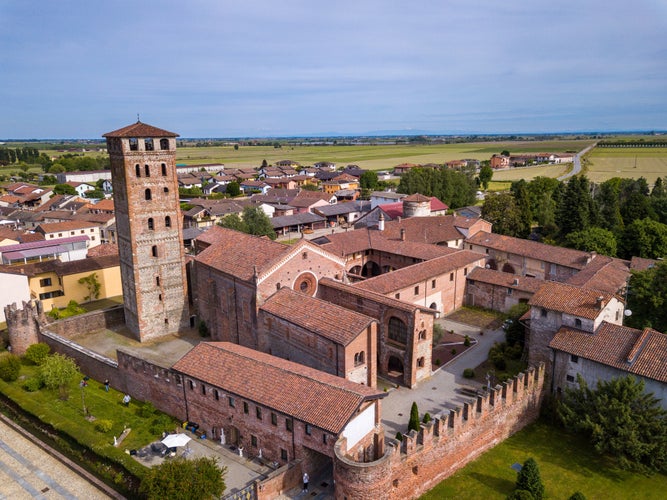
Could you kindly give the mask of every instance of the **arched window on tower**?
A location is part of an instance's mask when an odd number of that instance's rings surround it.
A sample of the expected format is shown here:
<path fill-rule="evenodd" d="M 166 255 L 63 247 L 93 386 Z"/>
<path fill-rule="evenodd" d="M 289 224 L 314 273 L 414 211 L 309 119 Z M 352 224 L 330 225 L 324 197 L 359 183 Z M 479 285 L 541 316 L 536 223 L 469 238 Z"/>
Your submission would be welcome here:
<path fill-rule="evenodd" d="M 130 138 L 129 141 L 129 147 L 131 151 L 137 151 L 138 149 L 138 139 L 134 138 Z"/>
<path fill-rule="evenodd" d="M 135 165 L 136 177 L 141 177 L 141 168 L 139 164 L 137 164 Z"/>
<path fill-rule="evenodd" d="M 149 218 L 147 222 L 149 231 L 150 230 L 154 230 L 154 220 L 153 218 Z"/>
<path fill-rule="evenodd" d="M 171 220 L 170 216 L 166 216 L 165 219 L 165 227 L 171 227 Z"/>
<path fill-rule="evenodd" d="M 151 253 L 153 257 L 158 257 L 158 247 L 155 245 L 153 245 L 151 249 Z"/>
<path fill-rule="evenodd" d="M 161 139 L 160 140 L 160 149 L 163 150 L 168 150 L 169 148 L 169 140 L 165 138 Z"/>
<path fill-rule="evenodd" d="M 152 199 L 151 190 L 147 188 L 145 191 L 145 200 L 150 200 Z"/>
<path fill-rule="evenodd" d="M 145 139 L 145 150 L 148 151 L 152 151 L 154 150 L 154 146 L 153 139 L 149 138 L 147 139 Z"/>
<path fill-rule="evenodd" d="M 162 176 L 166 176 L 167 174 L 167 168 L 165 163 L 162 163 L 161 166 L 161 170 Z"/>
<path fill-rule="evenodd" d="M 165 195 L 167 195 L 169 193 L 169 189 L 168 187 L 164 187 L 163 190 Z"/>
<path fill-rule="evenodd" d="M 145 175 L 146 177 L 150 177 L 150 169 L 149 165 L 145 165 Z"/>

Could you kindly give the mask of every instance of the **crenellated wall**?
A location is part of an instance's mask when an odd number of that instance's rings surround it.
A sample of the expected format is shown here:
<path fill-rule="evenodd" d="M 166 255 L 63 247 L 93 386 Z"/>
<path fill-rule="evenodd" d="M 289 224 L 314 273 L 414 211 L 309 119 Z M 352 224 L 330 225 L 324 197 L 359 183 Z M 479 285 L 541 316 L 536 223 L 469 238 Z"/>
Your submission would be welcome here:
<path fill-rule="evenodd" d="M 37 343 L 40 329 L 40 325 L 46 323 L 46 319 L 41 301 L 24 301 L 20 310 L 15 302 L 4 307 L 4 311 L 9 335 L 9 342 L 14 354 L 22 356 L 30 345 Z"/>
<path fill-rule="evenodd" d="M 478 397 L 476 402 L 466 404 L 446 414 L 438 415 L 428 424 L 423 424 L 419 432 L 413 431 L 403 437 L 402 442 L 390 440 L 383 456 L 376 461 L 365 463 L 356 462 L 340 454 L 344 447 L 342 441 L 338 442 L 335 449 L 334 474 L 336 485 L 336 499 L 353 498 L 363 500 L 407 499 L 416 498 L 486 451 L 535 420 L 538 416 L 544 388 L 544 365 L 540 364 L 538 368 L 533 367 Z"/>

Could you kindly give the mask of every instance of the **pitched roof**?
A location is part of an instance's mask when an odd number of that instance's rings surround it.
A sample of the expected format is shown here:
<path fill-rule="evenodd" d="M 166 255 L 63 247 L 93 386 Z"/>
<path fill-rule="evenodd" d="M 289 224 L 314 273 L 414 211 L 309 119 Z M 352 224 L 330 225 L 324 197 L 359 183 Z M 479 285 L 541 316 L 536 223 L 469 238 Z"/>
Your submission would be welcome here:
<path fill-rule="evenodd" d="M 117 244 L 107 243 L 103 243 L 88 249 L 87 256 L 89 258 L 106 256 L 113 255 L 118 255 L 119 252 Z"/>
<path fill-rule="evenodd" d="M 131 138 L 158 137 L 178 137 L 178 134 L 171 132 L 137 121 L 136 123 L 127 126 L 102 135 L 104 137 Z"/>
<path fill-rule="evenodd" d="M 79 221 L 69 220 L 71 221 L 66 221 L 54 223 L 43 223 L 37 226 L 36 230 L 40 230 L 45 233 L 52 233 L 60 231 L 69 231 L 94 227 L 98 227 L 97 224 L 85 221 Z"/>
<path fill-rule="evenodd" d="M 529 301 L 529 305 L 566 313 L 589 319 L 596 319 L 601 310 L 611 299 L 614 294 L 592 289 L 579 287 L 557 282 L 546 281 L 542 285 Z"/>
<path fill-rule="evenodd" d="M 632 270 L 642 271 L 656 266 L 660 261 L 652 259 L 636 257 L 634 255 L 631 260 L 631 264 L 630 266 Z"/>
<path fill-rule="evenodd" d="M 564 327 L 560 328 L 550 343 L 550 348 L 562 351 L 625 371 L 629 373 L 657 380 L 663 383 L 667 382 L 667 335 L 661 333 L 649 328 L 642 331 L 619 325 L 603 322 L 594 334 L 586 333 L 575 329 Z"/>
<path fill-rule="evenodd" d="M 479 231 L 466 240 L 467 243 L 478 245 L 509 253 L 557 264 L 565 267 L 577 269 L 583 269 L 594 255 L 588 252 L 549 245 L 529 240 L 491 233 L 484 231 Z"/>
<path fill-rule="evenodd" d="M 477 267 L 467 276 L 467 280 L 472 281 L 477 281 L 494 285 L 506 287 L 528 292 L 535 293 L 544 282 L 540 279 L 523 276 L 485 268 L 481 267 Z"/>
<path fill-rule="evenodd" d="M 374 291 L 383 294 L 388 294 L 401 289 L 430 280 L 437 276 L 457 270 L 484 260 L 484 256 L 478 253 L 465 250 L 460 250 L 448 255 L 442 256 L 387 273 L 376 276 L 357 283 L 353 286 Z"/>
<path fill-rule="evenodd" d="M 361 331 L 366 329 L 375 319 L 342 307 L 295 291 L 284 286 L 269 298 L 260 309 L 285 320 L 315 333 L 334 342 L 345 346 L 358 337 Z"/>
<path fill-rule="evenodd" d="M 196 261 L 245 281 L 249 281 L 253 278 L 256 268 L 258 273 L 269 267 L 272 262 L 291 251 L 292 247 L 273 241 L 265 237 L 258 237 L 218 226 L 214 226 L 197 239 L 210 243 L 210 246 L 195 257 Z"/>
<path fill-rule="evenodd" d="M 574 285 L 608 292 L 614 294 L 621 292 L 626 286 L 630 275 L 629 262 L 624 260 L 612 258 L 607 256 L 597 255 L 585 268 L 573 276 L 566 280 L 566 283 Z"/>
<path fill-rule="evenodd" d="M 357 383 L 251 349 L 226 342 L 203 342 L 193 348 L 173 366 L 174 370 L 244 398 L 332 433 L 339 434 L 354 415 L 364 401 L 383 398 L 386 394 Z M 280 387 L 275 386 L 278 380 Z"/>

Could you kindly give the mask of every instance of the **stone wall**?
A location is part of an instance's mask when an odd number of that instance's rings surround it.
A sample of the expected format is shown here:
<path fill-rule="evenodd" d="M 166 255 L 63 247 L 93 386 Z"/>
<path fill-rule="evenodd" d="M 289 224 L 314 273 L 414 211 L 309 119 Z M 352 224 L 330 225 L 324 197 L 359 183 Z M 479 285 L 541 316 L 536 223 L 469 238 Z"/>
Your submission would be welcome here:
<path fill-rule="evenodd" d="M 105 310 L 95 311 L 79 315 L 49 323 L 46 327 L 48 330 L 62 337 L 69 339 L 76 335 L 103 329 L 113 329 L 123 325 L 125 319 L 123 306 L 119 305 Z"/>
<path fill-rule="evenodd" d="M 336 484 L 336 499 L 342 500 L 346 498 L 382 500 L 416 498 L 486 451 L 535 420 L 538 416 L 544 388 L 545 365 L 541 365 L 536 369 L 532 367 L 505 383 L 496 387 L 473 403 L 468 403 L 443 415 L 438 415 L 428 424 L 423 425 L 419 432 L 414 431 L 404 436 L 402 443 L 392 440 L 387 447 L 383 456 L 374 462 L 361 463 L 351 460 L 341 453 L 345 448 L 342 440 L 337 443 L 334 465 L 334 477 Z"/>
<path fill-rule="evenodd" d="M 32 301 L 28 302 L 23 302 L 23 306 L 20 310 L 15 302 L 3 308 L 8 328 L 10 345 L 14 354 L 22 356 L 30 345 L 38 342 L 38 338 L 40 326 L 46 321 L 41 301 Z"/>

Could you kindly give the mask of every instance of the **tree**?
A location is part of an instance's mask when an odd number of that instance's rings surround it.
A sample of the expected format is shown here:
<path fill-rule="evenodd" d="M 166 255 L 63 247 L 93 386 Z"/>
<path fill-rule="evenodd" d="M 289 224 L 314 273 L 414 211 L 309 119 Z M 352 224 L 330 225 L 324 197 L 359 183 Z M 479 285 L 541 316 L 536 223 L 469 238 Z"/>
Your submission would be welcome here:
<path fill-rule="evenodd" d="M 494 233 L 517 237 L 524 234 L 524 222 L 518 207 L 512 194 L 505 192 L 491 195 L 486 197 L 481 210 L 482 218 L 493 224 Z"/>
<path fill-rule="evenodd" d="M 84 300 L 90 301 L 98 299 L 100 294 L 101 284 L 98 278 L 96 273 L 93 273 L 88 276 L 80 278 L 77 282 L 86 286 L 88 290 L 88 295 L 84 297 Z"/>
<path fill-rule="evenodd" d="M 209 457 L 202 457 L 191 460 L 179 457 L 164 462 L 160 465 L 149 469 L 142 481 L 140 487 L 140 493 L 150 500 L 156 499 L 175 498 L 182 500 L 194 500 L 219 498 L 226 489 L 224 478 L 227 471 L 226 467 L 219 467 L 216 459 Z"/>
<path fill-rule="evenodd" d="M 561 238 L 571 232 L 586 229 L 599 220 L 597 207 L 590 193 L 590 187 L 588 179 L 584 176 L 574 176 L 568 182 L 558 205 L 556 213 L 556 222 L 560 229 Z"/>
<path fill-rule="evenodd" d="M 648 473 L 667 470 L 667 410 L 660 408 L 660 401 L 653 394 L 644 392 L 644 381 L 630 376 L 615 378 L 608 381 L 599 380 L 595 391 L 589 388 L 583 378 L 578 376 L 578 389 L 567 389 L 557 411 L 562 422 L 567 428 L 587 435 L 596 452 L 608 456 L 622 468 Z"/>
<path fill-rule="evenodd" d="M 418 407 L 416 402 L 413 402 L 411 408 L 410 412 L 410 416 L 408 424 L 408 433 L 412 430 L 419 431 L 420 429 L 420 423 Z"/>
<path fill-rule="evenodd" d="M 259 236 L 267 236 L 273 240 L 276 238 L 276 234 L 271 223 L 271 221 L 267 214 L 259 207 L 248 206 L 244 208 L 242 217 L 247 229 L 246 233 Z"/>
<path fill-rule="evenodd" d="M 657 265 L 641 271 L 632 271 L 628 286 L 627 299 L 627 308 L 632 311 L 632 315 L 627 318 L 626 325 L 640 329 L 651 327 L 662 332 L 667 332 L 667 262 L 659 262 Z"/>
<path fill-rule="evenodd" d="M 544 495 L 544 486 L 542 482 L 538 465 L 536 461 L 532 458 L 528 458 L 524 463 L 521 470 L 518 474 L 516 485 L 516 489 L 529 492 L 535 500 L 541 500 Z"/>
<path fill-rule="evenodd" d="M 452 208 L 457 208 L 475 203 L 477 187 L 472 175 L 448 169 L 413 168 L 401 177 L 397 192 L 407 194 L 419 193 L 429 197 L 434 196 Z"/>
<path fill-rule="evenodd" d="M 377 188 L 378 180 L 378 176 L 376 172 L 371 170 L 367 170 L 362 173 L 360 177 L 360 187 L 363 189 L 374 190 Z"/>
<path fill-rule="evenodd" d="M 246 230 L 247 228 L 239 215 L 235 213 L 232 213 L 222 218 L 218 223 L 221 227 L 236 230 L 242 232 L 247 232 Z"/>
<path fill-rule="evenodd" d="M 598 227 L 592 227 L 584 230 L 571 232 L 565 236 L 565 246 L 588 252 L 594 251 L 600 254 L 615 257 L 617 250 L 617 243 L 614 235 L 611 231 Z"/>
<path fill-rule="evenodd" d="M 65 355 L 56 353 L 47 357 L 40 369 L 40 376 L 45 386 L 49 389 L 59 389 L 60 399 L 67 400 L 69 396 L 68 385 L 79 373 L 77 365 L 73 359 Z"/>
<path fill-rule="evenodd" d="M 626 227 L 621 240 L 621 245 L 619 249 L 619 256 L 628 259 L 634 256 L 653 259 L 667 257 L 667 225 L 661 223 L 648 218 L 641 220 L 636 220 Z"/>
<path fill-rule="evenodd" d="M 501 156 L 510 156 L 510 154 L 509 150 L 504 150 L 500 152 Z"/>
<path fill-rule="evenodd" d="M 237 144 L 234 145 L 234 150 L 238 151 L 237 150 L 239 149 L 239 145 Z"/>
<path fill-rule="evenodd" d="M 479 174 L 479 179 L 480 183 L 484 190 L 488 189 L 488 185 L 491 180 L 493 176 L 493 169 L 488 165 L 486 165 L 481 167 Z"/>
<path fill-rule="evenodd" d="M 236 181 L 232 181 L 227 184 L 226 188 L 226 192 L 229 196 L 234 197 L 238 197 L 241 193 L 240 184 Z"/>
<path fill-rule="evenodd" d="M 61 195 L 76 195 L 77 193 L 76 189 L 72 186 L 67 184 L 56 184 L 53 189 L 54 194 Z"/>

